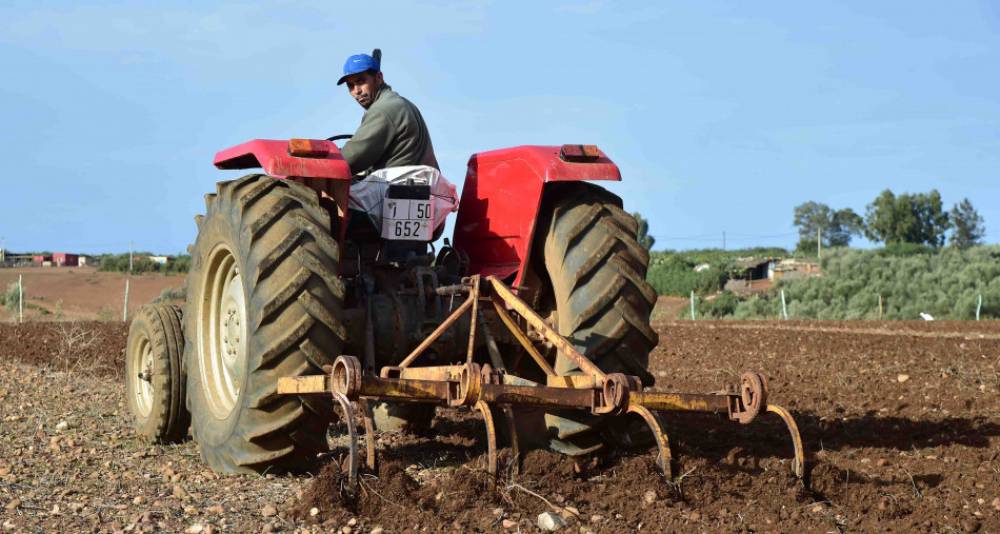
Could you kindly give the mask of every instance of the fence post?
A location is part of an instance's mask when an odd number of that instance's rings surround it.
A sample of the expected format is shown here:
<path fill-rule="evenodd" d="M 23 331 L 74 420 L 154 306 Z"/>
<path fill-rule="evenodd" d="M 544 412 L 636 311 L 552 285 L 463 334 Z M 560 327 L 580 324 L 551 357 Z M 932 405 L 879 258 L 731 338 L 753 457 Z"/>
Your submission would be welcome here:
<path fill-rule="evenodd" d="M 23 275 L 19 274 L 18 281 L 18 307 L 19 323 L 23 323 Z"/>
<path fill-rule="evenodd" d="M 982 295 L 980 294 L 979 293 L 978 298 L 976 310 L 976 321 L 980 321 L 980 314 L 982 303 Z"/>
<path fill-rule="evenodd" d="M 780 293 L 781 299 L 783 319 L 788 321 L 788 314 L 787 309 L 784 289 L 781 289 Z"/>
<path fill-rule="evenodd" d="M 695 308 L 695 294 L 693 290 L 692 290 L 690 294 L 690 312 L 691 320 L 695 320 L 696 315 Z"/>
<path fill-rule="evenodd" d="M 129 279 L 126 279 L 124 299 L 123 316 L 123 322 L 127 322 L 127 314 L 129 295 Z"/>
<path fill-rule="evenodd" d="M 883 298 L 881 294 L 879 294 L 878 297 L 878 319 L 881 321 L 883 318 Z"/>

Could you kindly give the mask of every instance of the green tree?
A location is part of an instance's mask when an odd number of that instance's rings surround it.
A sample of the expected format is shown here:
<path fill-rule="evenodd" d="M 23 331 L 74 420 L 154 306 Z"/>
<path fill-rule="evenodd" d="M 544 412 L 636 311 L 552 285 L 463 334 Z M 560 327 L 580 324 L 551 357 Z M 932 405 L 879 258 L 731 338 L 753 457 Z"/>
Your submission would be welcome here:
<path fill-rule="evenodd" d="M 800 240 L 796 250 L 815 250 L 817 231 L 824 245 L 828 247 L 849 245 L 852 236 L 861 235 L 864 228 L 864 220 L 850 208 L 834 210 L 825 204 L 812 201 L 808 201 L 795 207 L 793 223 L 799 230 Z"/>
<path fill-rule="evenodd" d="M 886 189 L 871 203 L 867 206 L 864 233 L 870 239 L 892 245 L 902 243 L 925 244 L 936 248 L 944 244 L 945 234 L 950 225 L 949 216 L 943 209 L 940 194 L 936 189 L 926 193 L 913 194 L 905 193 L 897 196 L 890 190 Z"/>
<path fill-rule="evenodd" d="M 864 228 L 864 222 L 861 216 L 859 215 L 850 208 L 844 208 L 834 212 L 829 229 L 823 233 L 828 245 L 832 247 L 837 246 L 848 246 L 852 237 L 862 235 Z"/>
<path fill-rule="evenodd" d="M 949 240 L 950 245 L 962 249 L 981 243 L 985 234 L 984 221 L 967 197 L 959 203 L 953 206 L 950 215 L 952 230 Z"/>
<path fill-rule="evenodd" d="M 636 220 L 638 224 L 637 239 L 639 244 L 647 250 L 651 250 L 655 242 L 655 238 L 648 233 L 648 222 L 637 211 L 631 214 Z"/>

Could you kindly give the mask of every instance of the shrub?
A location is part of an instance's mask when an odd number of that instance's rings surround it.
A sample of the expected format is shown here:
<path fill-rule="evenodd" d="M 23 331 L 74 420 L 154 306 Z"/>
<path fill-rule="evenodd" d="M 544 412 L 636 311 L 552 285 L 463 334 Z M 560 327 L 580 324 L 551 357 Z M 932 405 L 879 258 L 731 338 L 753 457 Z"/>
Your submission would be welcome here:
<path fill-rule="evenodd" d="M 722 318 L 732 316 L 741 300 L 735 294 L 729 291 L 724 291 L 716 297 L 710 300 L 705 300 L 697 309 L 698 314 L 705 318 Z"/>
<path fill-rule="evenodd" d="M 154 262 L 148 259 L 149 253 L 144 252 L 133 255 L 132 268 L 132 273 L 161 273 L 168 274 L 185 273 L 189 271 L 191 260 L 190 255 L 182 255 L 172 258 L 165 264 Z M 99 257 L 99 270 L 109 272 L 129 272 L 129 254 L 104 254 Z"/>
<path fill-rule="evenodd" d="M 16 311 L 18 307 L 20 293 L 19 290 L 19 284 L 16 282 L 11 282 L 4 293 L 0 295 L 0 300 L 6 308 L 11 311 Z"/>
<path fill-rule="evenodd" d="M 919 319 L 921 311 L 940 319 L 974 319 L 978 294 L 983 296 L 982 318 L 1000 318 L 1000 246 L 980 246 L 962 250 L 952 248 L 933 250 L 927 247 L 901 245 L 877 250 L 834 250 L 822 259 L 823 277 L 782 282 L 765 295 L 753 297 L 737 305 L 732 317 L 748 319 L 778 317 L 780 313 L 780 289 L 784 288 L 790 317 L 797 319 L 878 319 L 878 297 L 883 297 L 884 319 Z"/>
<path fill-rule="evenodd" d="M 175 287 L 173 288 L 169 287 L 164 289 L 161 293 L 153 302 L 158 303 L 168 303 L 172 301 L 182 301 L 186 299 L 186 291 L 185 287 Z"/>
<path fill-rule="evenodd" d="M 881 249 L 878 249 L 878 253 L 885 256 L 910 256 L 922 254 L 932 254 L 936 252 L 935 249 L 927 245 L 918 243 L 895 243 L 887 245 Z"/>
<path fill-rule="evenodd" d="M 180 255 L 167 263 L 166 268 L 166 273 L 186 273 L 190 270 L 191 260 L 191 255 Z"/>

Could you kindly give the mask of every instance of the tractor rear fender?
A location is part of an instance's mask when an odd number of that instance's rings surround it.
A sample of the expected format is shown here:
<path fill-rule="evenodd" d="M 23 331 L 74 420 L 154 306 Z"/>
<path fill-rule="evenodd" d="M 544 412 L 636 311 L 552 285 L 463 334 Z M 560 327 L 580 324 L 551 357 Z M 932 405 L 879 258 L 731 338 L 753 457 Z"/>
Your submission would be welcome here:
<path fill-rule="evenodd" d="M 262 168 L 266 174 L 280 178 L 293 177 L 351 180 L 351 172 L 338 147 L 332 142 L 324 140 L 295 139 L 291 140 L 274 140 L 256 139 L 222 150 L 215 155 L 214 164 L 218 169 L 239 169 Z M 293 144 L 300 151 L 293 155 Z"/>
<path fill-rule="evenodd" d="M 338 239 L 342 245 L 346 236 L 349 189 L 352 177 L 350 169 L 336 144 L 330 141 L 306 139 L 276 140 L 256 139 L 219 151 L 215 156 L 213 163 L 220 170 L 262 168 L 265 174 L 282 179 L 290 179 L 301 182 L 315 190 L 330 213 Z"/>
<path fill-rule="evenodd" d="M 590 180 L 621 181 L 619 168 L 601 151 L 593 147 L 586 147 L 593 157 L 564 158 L 568 146 L 581 155 L 581 145 L 558 146 L 523 146 L 474 154 L 469 161 L 454 233 L 454 246 L 469 255 L 470 273 L 497 276 L 502 279 L 513 280 L 513 285 L 521 285 L 528 270 L 531 250 L 545 193 L 552 183 Z"/>

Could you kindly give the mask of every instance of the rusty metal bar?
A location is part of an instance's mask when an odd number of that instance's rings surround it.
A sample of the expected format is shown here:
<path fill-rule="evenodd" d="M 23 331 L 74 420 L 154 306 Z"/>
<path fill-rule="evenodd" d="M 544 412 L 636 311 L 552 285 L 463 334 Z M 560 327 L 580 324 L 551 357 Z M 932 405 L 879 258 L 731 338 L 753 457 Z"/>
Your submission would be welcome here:
<path fill-rule="evenodd" d="M 544 320 L 523 301 L 519 298 L 497 278 L 489 275 L 488 279 L 497 295 L 509 306 L 526 320 L 530 325 L 543 334 L 547 341 L 551 343 L 561 352 L 567 355 L 582 371 L 595 376 L 603 380 L 606 376 L 604 372 L 591 361 L 575 349 L 567 340 L 546 324 Z"/>
<path fill-rule="evenodd" d="M 734 395 L 667 393 L 634 391 L 630 393 L 629 405 L 643 406 L 649 409 L 659 411 L 677 411 L 723 413 L 729 413 L 730 397 L 739 397 Z"/>
<path fill-rule="evenodd" d="M 277 394 L 295 394 L 299 395 L 310 394 L 328 394 L 331 390 L 332 381 L 330 375 L 308 375 L 310 376 L 288 377 L 281 377 L 278 379 L 277 390 Z"/>
<path fill-rule="evenodd" d="M 601 386 L 597 382 L 594 376 L 588 375 L 565 375 L 561 376 L 553 375 L 546 376 L 546 385 L 550 387 L 588 389 L 596 389 Z"/>
<path fill-rule="evenodd" d="M 489 403 L 496 403 L 523 406 L 534 406 L 560 408 L 571 408 L 590 409 L 594 402 L 595 390 L 585 389 L 559 388 L 550 388 L 542 386 L 522 386 L 499 384 L 483 384 L 480 395 L 480 399 Z"/>
<path fill-rule="evenodd" d="M 556 376 L 556 373 L 552 367 L 538 351 L 524 332 L 520 330 L 512 317 L 503 308 L 503 304 L 493 299 L 494 307 L 498 315 L 510 331 L 536 363 L 548 376 Z"/>
<path fill-rule="evenodd" d="M 383 378 L 410 379 L 419 380 L 455 381 L 460 379 L 462 371 L 467 366 L 463 365 L 445 365 L 443 366 L 430 366 L 410 367 L 404 368 L 388 366 L 382 368 L 380 375 Z"/>
<path fill-rule="evenodd" d="M 448 389 L 460 379 L 463 365 L 401 368 L 383 367 L 384 377 L 362 377 L 358 396 L 427 402 L 447 402 Z M 594 378 L 582 375 L 570 377 L 551 377 L 548 385 L 484 384 L 481 399 L 491 402 L 586 409 L 592 408 L 594 400 L 600 389 L 585 382 Z M 632 391 L 629 397 L 629 406 L 641 406 L 656 411 L 729 413 L 731 402 L 738 401 L 739 396 L 732 394 L 696 394 Z M 312 375 L 300 377 L 281 377 L 278 383 L 278 394 L 327 394 L 331 389 L 330 375 Z M 769 408 L 773 412 L 787 420 L 782 414 Z"/>
<path fill-rule="evenodd" d="M 426 338 L 397 366 L 400 367 L 407 367 L 449 328 L 455 323 L 462 314 L 472 306 L 475 299 L 471 295 L 459 307 Z"/>
<path fill-rule="evenodd" d="M 477 322 L 479 313 L 480 278 L 479 274 L 472 277 L 472 287 L 470 290 L 470 298 L 472 302 L 471 321 L 466 362 L 472 364 L 474 353 L 475 343 L 477 331 Z"/>
<path fill-rule="evenodd" d="M 437 402 L 446 403 L 449 398 L 449 389 L 455 382 L 432 380 L 397 379 L 366 376 L 362 378 L 358 396 L 383 400 L 402 400 L 414 402 Z"/>

